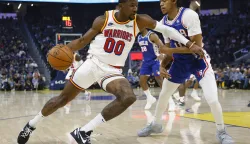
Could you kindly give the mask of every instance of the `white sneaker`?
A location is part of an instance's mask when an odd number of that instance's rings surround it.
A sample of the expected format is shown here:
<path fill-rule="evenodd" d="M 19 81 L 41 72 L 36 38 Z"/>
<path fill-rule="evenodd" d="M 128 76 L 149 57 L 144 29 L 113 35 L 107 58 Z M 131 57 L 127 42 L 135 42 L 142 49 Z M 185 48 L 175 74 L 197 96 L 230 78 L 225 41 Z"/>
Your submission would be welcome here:
<path fill-rule="evenodd" d="M 151 108 L 152 104 L 154 104 L 156 101 L 156 97 L 155 99 L 152 95 L 151 97 L 147 98 L 147 103 L 144 109 L 147 110 Z"/>
<path fill-rule="evenodd" d="M 191 94 L 191 98 L 192 96 L 194 100 L 197 101 L 201 101 L 201 99 L 198 95 L 197 91 L 195 90 L 193 90 Z"/>

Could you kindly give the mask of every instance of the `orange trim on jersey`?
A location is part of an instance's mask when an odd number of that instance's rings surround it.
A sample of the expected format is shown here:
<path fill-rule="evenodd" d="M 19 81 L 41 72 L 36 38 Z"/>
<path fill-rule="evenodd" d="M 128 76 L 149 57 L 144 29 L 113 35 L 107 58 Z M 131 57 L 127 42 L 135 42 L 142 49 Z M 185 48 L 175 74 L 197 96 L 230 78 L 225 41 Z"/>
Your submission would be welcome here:
<path fill-rule="evenodd" d="M 209 67 L 208 62 L 207 63 L 206 58 L 203 58 L 204 62 L 205 60 L 206 65 L 206 69 L 204 71 L 202 75 L 203 78 L 205 74 Z"/>
<path fill-rule="evenodd" d="M 115 11 L 113 9 L 112 16 L 114 20 L 117 24 L 126 24 L 130 22 L 130 20 L 129 20 L 125 22 L 119 22 L 115 17 Z"/>
<path fill-rule="evenodd" d="M 136 18 L 137 16 L 135 14 L 134 25 L 134 37 L 136 37 L 136 29 L 137 25 Z"/>
<path fill-rule="evenodd" d="M 103 31 L 107 24 L 109 18 L 109 14 L 107 10 L 105 13 L 106 18 L 105 21 L 105 22 L 102 28 L 101 29 L 101 33 Z"/>
<path fill-rule="evenodd" d="M 85 89 L 83 88 L 82 88 L 75 83 L 72 78 L 73 76 L 70 78 L 70 82 L 78 89 L 82 91 L 83 90 Z"/>

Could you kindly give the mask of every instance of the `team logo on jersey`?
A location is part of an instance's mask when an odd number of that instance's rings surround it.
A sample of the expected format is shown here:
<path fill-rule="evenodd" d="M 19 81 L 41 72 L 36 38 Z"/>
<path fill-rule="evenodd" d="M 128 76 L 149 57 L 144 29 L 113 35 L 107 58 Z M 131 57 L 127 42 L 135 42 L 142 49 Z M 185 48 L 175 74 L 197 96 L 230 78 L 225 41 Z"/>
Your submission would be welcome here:
<path fill-rule="evenodd" d="M 177 19 L 177 23 L 180 23 L 179 19 L 178 21 Z"/>
<path fill-rule="evenodd" d="M 124 25 L 128 28 L 133 27 L 132 25 Z"/>
<path fill-rule="evenodd" d="M 110 26 L 115 25 L 111 22 L 107 25 Z"/>

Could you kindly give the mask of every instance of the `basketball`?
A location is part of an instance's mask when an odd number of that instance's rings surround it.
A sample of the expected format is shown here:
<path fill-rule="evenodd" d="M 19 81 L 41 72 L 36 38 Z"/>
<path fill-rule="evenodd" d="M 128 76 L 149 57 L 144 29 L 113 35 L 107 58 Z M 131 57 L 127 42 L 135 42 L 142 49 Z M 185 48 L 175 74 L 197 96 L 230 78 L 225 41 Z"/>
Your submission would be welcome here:
<path fill-rule="evenodd" d="M 52 68 L 56 69 L 57 70 L 65 70 L 69 68 L 72 64 L 74 59 L 73 53 L 71 49 L 65 45 L 58 45 L 54 47 L 48 52 L 47 57 L 47 59 Z"/>

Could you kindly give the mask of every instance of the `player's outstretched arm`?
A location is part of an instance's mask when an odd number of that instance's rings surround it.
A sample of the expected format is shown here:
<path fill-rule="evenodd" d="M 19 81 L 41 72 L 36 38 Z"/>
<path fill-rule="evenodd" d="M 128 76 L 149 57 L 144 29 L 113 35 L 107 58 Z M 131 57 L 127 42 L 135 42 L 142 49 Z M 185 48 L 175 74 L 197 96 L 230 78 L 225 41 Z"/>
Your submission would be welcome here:
<path fill-rule="evenodd" d="M 166 26 L 157 21 L 153 19 L 149 16 L 145 14 L 138 14 L 137 17 L 137 23 L 140 30 L 144 30 L 142 29 L 147 28 L 152 29 L 161 33 L 166 37 L 170 37 L 169 38 L 179 42 L 183 44 L 187 47 L 190 48 L 191 51 L 195 53 L 198 53 L 199 55 L 203 55 L 203 53 L 202 48 L 198 46 L 192 42 L 187 39 L 176 30 L 175 29 L 168 26 Z"/>
<path fill-rule="evenodd" d="M 92 25 L 92 26 L 81 38 L 74 40 L 68 44 L 67 45 L 68 47 L 72 49 L 72 51 L 76 51 L 81 49 L 83 48 L 92 41 L 92 40 L 97 34 L 101 33 L 102 28 L 105 22 L 106 17 L 105 16 L 105 15 L 101 16 L 100 16 L 95 19 Z"/>
<path fill-rule="evenodd" d="M 188 47 L 191 46 L 192 42 L 191 42 L 183 36 L 176 30 L 175 29 L 168 26 L 166 26 L 160 23 L 153 19 L 149 16 L 145 14 L 138 14 L 137 17 L 137 23 L 140 30 L 143 30 L 145 28 L 153 29 L 154 30 L 161 33 L 166 37 L 168 37 L 181 43 Z"/>

